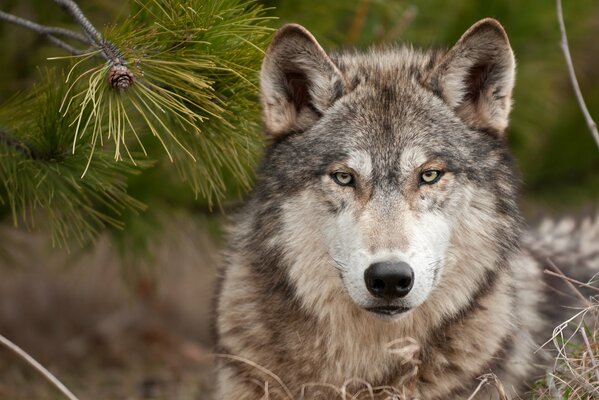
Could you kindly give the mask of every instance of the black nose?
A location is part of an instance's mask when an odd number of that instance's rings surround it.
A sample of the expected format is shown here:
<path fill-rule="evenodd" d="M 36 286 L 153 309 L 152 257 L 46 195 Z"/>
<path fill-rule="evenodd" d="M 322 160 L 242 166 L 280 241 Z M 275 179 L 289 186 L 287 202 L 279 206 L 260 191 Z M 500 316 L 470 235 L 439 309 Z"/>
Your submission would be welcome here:
<path fill-rule="evenodd" d="M 365 273 L 364 277 L 367 288 L 372 295 L 376 297 L 391 300 L 406 296 L 412 288 L 414 280 L 414 274 L 409 264 L 402 262 L 378 262 L 369 266 Z"/>

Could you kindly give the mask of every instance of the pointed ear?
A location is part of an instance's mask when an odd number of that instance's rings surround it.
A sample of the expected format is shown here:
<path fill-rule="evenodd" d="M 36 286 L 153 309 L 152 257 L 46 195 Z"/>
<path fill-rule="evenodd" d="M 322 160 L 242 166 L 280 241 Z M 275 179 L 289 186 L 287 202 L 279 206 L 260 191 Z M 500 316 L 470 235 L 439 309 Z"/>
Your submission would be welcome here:
<path fill-rule="evenodd" d="M 305 130 L 314 124 L 321 116 L 344 92 L 346 86 L 339 70 L 309 31 L 299 25 L 289 23 L 278 30 L 266 52 L 260 75 L 261 97 L 265 127 L 268 135 L 272 138 L 283 133 L 295 130 Z"/>
<path fill-rule="evenodd" d="M 433 91 L 439 94 L 466 124 L 474 128 L 488 131 L 500 137 L 504 135 L 512 102 L 512 91 L 515 79 L 515 59 L 506 32 L 498 21 L 491 19 L 483 19 L 472 26 L 448 52 L 435 67 L 429 79 L 429 84 Z"/>

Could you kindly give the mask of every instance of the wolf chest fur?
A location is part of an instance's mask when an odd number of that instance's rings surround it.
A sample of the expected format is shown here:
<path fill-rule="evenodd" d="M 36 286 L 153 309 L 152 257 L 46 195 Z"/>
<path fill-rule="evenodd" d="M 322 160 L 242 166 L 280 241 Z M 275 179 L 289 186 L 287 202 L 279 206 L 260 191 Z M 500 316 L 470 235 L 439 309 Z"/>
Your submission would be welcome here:
<path fill-rule="evenodd" d="M 217 303 L 216 318 L 219 352 L 230 355 L 220 360 L 216 398 L 224 400 L 338 398 L 342 389 L 371 398 L 370 387 L 381 398 L 451 399 L 468 397 L 485 373 L 496 373 L 511 398 L 524 391 L 526 383 L 543 371 L 535 368 L 543 355 L 536 350 L 552 321 L 546 309 L 547 297 L 539 254 L 546 249 L 526 232 L 518 208 L 519 179 L 505 139 L 515 75 L 515 61 L 506 33 L 497 20 L 485 19 L 472 26 L 451 49 L 422 51 L 399 46 L 327 54 L 305 28 L 291 24 L 279 29 L 267 51 L 261 71 L 261 96 L 265 130 L 269 140 L 258 175 L 256 186 L 232 227 Z"/>

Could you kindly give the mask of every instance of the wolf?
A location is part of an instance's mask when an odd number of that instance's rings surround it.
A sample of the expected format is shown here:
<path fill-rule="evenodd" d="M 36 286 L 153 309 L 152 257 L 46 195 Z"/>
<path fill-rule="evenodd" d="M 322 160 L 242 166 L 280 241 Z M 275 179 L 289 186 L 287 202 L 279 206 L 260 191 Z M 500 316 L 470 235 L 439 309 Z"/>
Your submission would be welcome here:
<path fill-rule="evenodd" d="M 403 45 L 326 53 L 309 31 L 297 24 L 287 24 L 277 31 L 266 52 L 260 75 L 261 100 L 267 144 L 254 190 L 232 225 L 216 303 L 216 324 L 219 358 L 216 399 L 223 400 L 342 398 L 350 392 L 356 398 L 443 399 L 467 398 L 479 384 L 479 376 L 492 373 L 500 380 L 509 399 L 523 393 L 533 378 L 544 372 L 536 367 L 545 358 L 538 348 L 563 310 L 555 302 L 567 303 L 567 296 L 547 290 L 553 283 L 543 271 L 552 254 L 562 266 L 572 261 L 575 252 L 577 268 L 599 268 L 599 222 L 591 218 L 581 223 L 545 224 L 541 230 L 528 231 L 518 209 L 520 178 L 505 140 L 515 78 L 515 58 L 504 28 L 494 19 L 477 21 L 449 50 L 417 50 Z M 495 398 L 495 391 L 482 389 L 478 398 Z"/>

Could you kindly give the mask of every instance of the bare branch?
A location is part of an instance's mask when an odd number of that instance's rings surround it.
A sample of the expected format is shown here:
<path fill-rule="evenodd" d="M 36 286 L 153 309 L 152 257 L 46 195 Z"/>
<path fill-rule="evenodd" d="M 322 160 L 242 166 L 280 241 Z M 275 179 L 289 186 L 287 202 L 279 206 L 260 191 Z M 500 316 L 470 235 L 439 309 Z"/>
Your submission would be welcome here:
<path fill-rule="evenodd" d="M 92 45 L 93 43 L 88 38 L 81 34 L 61 27 L 54 27 L 44 26 L 20 17 L 0 11 L 0 19 L 16 24 L 44 35 L 55 35 L 64 36 L 76 40 L 85 44 Z"/>
<path fill-rule="evenodd" d="M 45 35 L 48 41 L 74 55 L 81 55 L 87 53 L 87 51 L 81 50 L 74 47 L 68 44 L 52 35 Z"/>
<path fill-rule="evenodd" d="M 544 270 L 544 273 L 550 275 L 563 279 L 584 302 L 588 304 L 588 298 L 587 300 L 577 288 L 573 285 L 574 283 L 582 287 L 587 287 L 585 288 L 591 289 L 595 291 L 599 291 L 599 288 L 594 286 L 577 280 L 569 277 L 564 274 L 552 261 L 548 259 L 548 261 L 551 265 L 558 273 L 548 270 Z"/>
<path fill-rule="evenodd" d="M 67 398 L 70 400 L 78 400 L 78 398 L 63 384 L 50 372 L 32 357 L 19 347 L 6 338 L 0 334 L 0 343 L 20 357 L 30 365 L 37 370 Z"/>
<path fill-rule="evenodd" d="M 82 28 L 89 39 L 99 47 L 103 46 L 104 40 L 101 34 L 87 18 L 83 13 L 79 7 L 74 1 L 70 0 L 54 0 L 61 8 L 67 11 Z"/>
<path fill-rule="evenodd" d="M 67 29 L 56 27 L 47 27 L 19 17 L 0 11 L 0 19 L 26 28 L 36 32 L 44 36 L 53 44 L 61 48 L 74 55 L 80 55 L 85 53 L 85 51 L 75 48 L 62 40 L 57 38 L 55 35 L 60 35 L 80 41 L 86 44 L 91 44 L 86 37 L 76 32 L 71 31 Z"/>
<path fill-rule="evenodd" d="M 74 55 L 81 55 L 91 52 L 88 50 L 81 50 L 74 47 L 55 36 L 61 35 L 93 46 L 99 50 L 96 54 L 106 59 L 110 65 L 108 81 L 112 88 L 124 91 L 135 82 L 135 76 L 129 69 L 126 61 L 117 47 L 109 41 L 104 39 L 102 35 L 84 14 L 76 3 L 72 0 L 54 0 L 54 2 L 67 12 L 84 31 L 85 35 L 62 28 L 56 27 L 47 27 L 19 17 L 0 11 L 0 19 L 25 27 L 45 36 L 51 43 L 65 50 Z"/>
<path fill-rule="evenodd" d="M 81 27 L 89 39 L 101 50 L 103 55 L 115 67 L 126 66 L 126 62 L 121 55 L 117 48 L 110 42 L 104 39 L 102 35 L 89 20 L 84 14 L 76 3 L 72 0 L 54 0 L 61 8 L 70 14 L 73 18 Z"/>
<path fill-rule="evenodd" d="M 569 48 L 563 15 L 561 0 L 556 0 L 557 8 L 557 14 L 561 35 L 561 40 L 560 45 L 564 54 L 571 82 L 576 95 L 577 100 L 584 116 L 587 124 L 599 148 L 599 132 L 596 124 L 589 112 L 583 97 L 576 77 L 572 60 Z"/>

